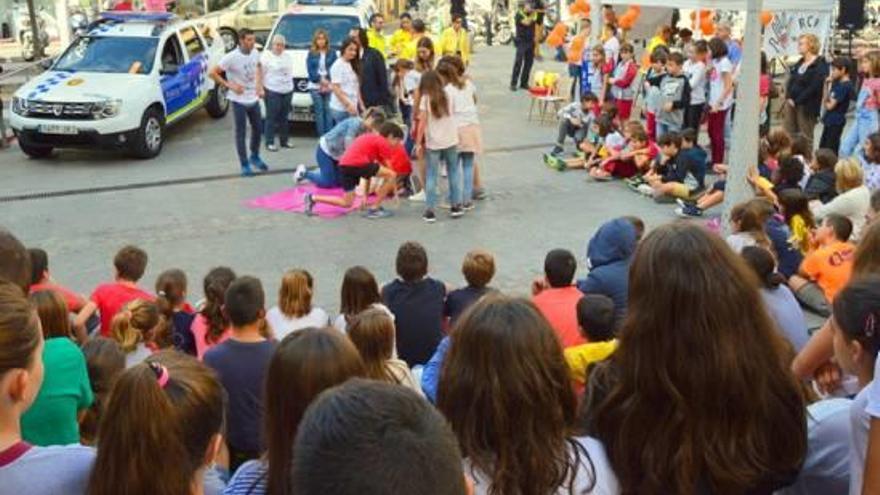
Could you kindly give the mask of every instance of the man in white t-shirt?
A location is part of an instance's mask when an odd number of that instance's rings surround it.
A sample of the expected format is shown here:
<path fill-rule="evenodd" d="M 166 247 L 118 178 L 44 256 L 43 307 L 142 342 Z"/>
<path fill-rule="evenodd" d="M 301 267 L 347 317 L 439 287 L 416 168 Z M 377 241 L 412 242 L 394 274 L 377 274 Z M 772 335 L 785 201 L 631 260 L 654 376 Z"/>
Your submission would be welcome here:
<path fill-rule="evenodd" d="M 253 175 L 251 164 L 260 171 L 267 171 L 268 167 L 259 156 L 261 139 L 262 119 L 259 101 L 264 95 L 260 55 L 255 48 L 255 34 L 249 29 L 245 28 L 240 31 L 238 48 L 226 54 L 212 70 L 210 76 L 218 84 L 228 89 L 228 98 L 232 104 L 234 120 L 236 150 L 241 164 L 241 175 L 247 177 Z M 245 144 L 246 128 L 249 121 L 251 129 L 250 156 L 248 156 Z"/>

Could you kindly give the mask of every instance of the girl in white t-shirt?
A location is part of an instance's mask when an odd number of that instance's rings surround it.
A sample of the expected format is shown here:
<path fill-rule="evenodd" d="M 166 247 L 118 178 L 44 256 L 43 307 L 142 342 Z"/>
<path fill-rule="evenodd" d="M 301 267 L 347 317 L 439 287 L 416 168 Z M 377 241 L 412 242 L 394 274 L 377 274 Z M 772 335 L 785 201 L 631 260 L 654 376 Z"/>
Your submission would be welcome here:
<path fill-rule="evenodd" d="M 711 55 L 711 62 L 709 68 L 709 97 L 707 102 L 709 109 L 707 126 L 711 147 L 711 156 L 713 165 L 724 162 L 725 144 L 725 127 L 727 115 L 733 101 L 733 66 L 727 56 L 727 45 L 720 38 L 713 38 L 709 43 L 709 48 Z"/>
<path fill-rule="evenodd" d="M 459 57 L 451 56 L 445 56 L 439 61 L 437 70 L 446 83 L 445 89 L 452 99 L 454 111 L 453 116 L 457 124 L 459 141 L 458 148 L 459 160 L 462 170 L 462 209 L 466 211 L 473 209 L 473 193 L 475 186 L 476 171 L 475 156 L 482 152 L 482 132 L 479 120 L 476 102 L 475 85 L 463 75 L 465 68 Z"/>
<path fill-rule="evenodd" d="M 698 40 L 688 48 L 688 59 L 685 63 L 683 69 L 685 74 L 688 78 L 691 89 L 689 106 L 686 110 L 684 128 L 689 128 L 698 131 L 700 128 L 702 117 L 705 108 L 707 96 L 707 78 L 706 59 L 708 55 L 708 43 L 704 40 Z"/>
<path fill-rule="evenodd" d="M 326 327 L 329 322 L 329 316 L 323 309 L 312 306 L 313 284 L 313 279 L 309 272 L 297 269 L 288 271 L 283 277 L 278 296 L 278 305 L 270 309 L 267 313 L 266 319 L 273 332 L 275 339 L 280 341 L 289 334 L 308 327 Z"/>
<path fill-rule="evenodd" d="M 438 178 L 441 159 L 447 166 L 451 205 L 450 216 L 454 218 L 462 216 L 464 212 L 462 206 L 461 169 L 457 147 L 459 143 L 457 122 L 454 117 L 455 111 L 453 94 L 445 87 L 443 79 L 434 69 L 423 74 L 419 86 L 420 99 L 419 120 L 425 124 L 419 126 L 416 142 L 416 155 L 419 155 L 423 136 L 427 166 L 425 190 L 426 190 L 426 209 L 422 219 L 430 224 L 436 221 L 434 210 L 437 205 Z"/>
<path fill-rule="evenodd" d="M 353 38 L 349 38 L 344 41 L 340 50 L 341 55 L 332 65 L 329 72 L 332 93 L 329 104 L 333 126 L 349 117 L 358 115 L 359 109 L 363 107 L 360 91 L 359 72 L 359 50 L 357 42 Z"/>

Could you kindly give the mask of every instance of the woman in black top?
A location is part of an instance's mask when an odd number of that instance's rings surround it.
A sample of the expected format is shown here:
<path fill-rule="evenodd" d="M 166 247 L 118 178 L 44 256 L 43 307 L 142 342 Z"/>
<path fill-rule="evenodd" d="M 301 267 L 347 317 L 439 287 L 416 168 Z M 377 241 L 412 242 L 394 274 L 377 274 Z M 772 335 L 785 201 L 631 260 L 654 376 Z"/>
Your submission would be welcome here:
<path fill-rule="evenodd" d="M 823 95 L 823 85 L 828 73 L 828 66 L 824 59 L 819 56 L 821 46 L 817 37 L 812 34 L 806 34 L 799 38 L 798 47 L 801 57 L 791 70 L 786 88 L 786 97 L 784 127 L 789 134 L 794 135 L 799 133 L 803 135 L 812 143 L 816 124 L 820 113 Z"/>

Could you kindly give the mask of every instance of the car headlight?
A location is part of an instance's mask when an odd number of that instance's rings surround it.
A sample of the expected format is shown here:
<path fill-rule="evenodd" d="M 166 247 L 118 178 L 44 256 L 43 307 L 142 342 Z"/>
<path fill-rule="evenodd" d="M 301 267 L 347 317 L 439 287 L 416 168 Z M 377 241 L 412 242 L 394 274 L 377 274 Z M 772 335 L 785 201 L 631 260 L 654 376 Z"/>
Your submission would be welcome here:
<path fill-rule="evenodd" d="M 98 119 L 110 118 L 119 114 L 121 108 L 122 100 L 116 99 L 104 100 L 106 101 L 97 102 L 92 105 L 92 112 L 93 118 Z"/>
<path fill-rule="evenodd" d="M 26 115 L 28 111 L 29 104 L 27 99 L 15 96 L 14 96 L 12 100 L 12 110 L 14 114 L 21 115 Z"/>

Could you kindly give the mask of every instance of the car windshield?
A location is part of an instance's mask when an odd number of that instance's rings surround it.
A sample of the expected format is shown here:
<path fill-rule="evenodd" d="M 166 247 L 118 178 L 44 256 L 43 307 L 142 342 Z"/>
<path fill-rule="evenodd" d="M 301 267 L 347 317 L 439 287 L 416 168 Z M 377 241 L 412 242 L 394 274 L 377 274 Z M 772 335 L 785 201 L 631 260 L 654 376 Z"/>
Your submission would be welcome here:
<path fill-rule="evenodd" d="M 338 50 L 343 40 L 349 36 L 349 31 L 360 25 L 357 17 L 349 15 L 287 15 L 281 18 L 273 35 L 278 34 L 285 36 L 287 49 L 308 49 L 311 45 L 312 38 L 316 29 L 324 29 L 328 34 L 331 46 Z"/>
<path fill-rule="evenodd" d="M 145 74 L 151 73 L 159 38 L 110 36 L 90 36 L 78 38 L 57 61 L 53 69 L 61 71 Z"/>

